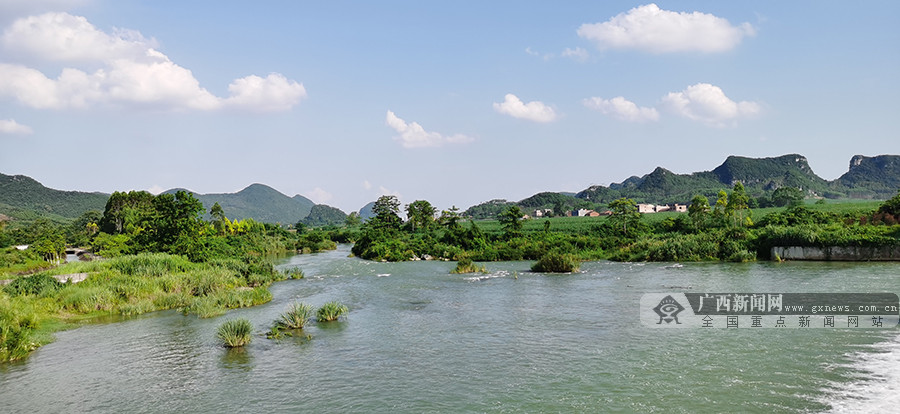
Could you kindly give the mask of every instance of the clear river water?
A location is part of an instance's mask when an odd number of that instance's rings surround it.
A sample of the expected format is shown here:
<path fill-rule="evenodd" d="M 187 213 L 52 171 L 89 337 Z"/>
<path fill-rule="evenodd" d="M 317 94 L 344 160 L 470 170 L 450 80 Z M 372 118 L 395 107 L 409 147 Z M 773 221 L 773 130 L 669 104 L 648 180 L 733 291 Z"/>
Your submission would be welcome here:
<path fill-rule="evenodd" d="M 57 334 L 57 340 L 19 362 L 0 365 L 0 412 L 19 413 L 161 413 L 284 412 L 336 413 L 463 412 L 772 412 L 801 413 L 836 412 L 896 412 L 900 406 L 900 329 L 649 329 L 639 322 L 640 295 L 651 292 L 836 292 L 897 292 L 900 263 L 688 263 L 681 267 L 666 267 L 666 263 L 585 262 L 579 274 L 547 275 L 528 272 L 531 262 L 486 263 L 489 275 L 450 275 L 454 262 L 374 263 L 348 257 L 348 245 L 334 252 L 283 258 L 278 267 L 301 267 L 307 278 L 276 283 L 271 288 L 275 300 L 262 306 L 230 311 L 223 317 L 203 319 L 170 311 L 89 324 Z M 345 321 L 310 326 L 299 335 L 278 340 L 266 339 L 265 332 L 290 303 L 300 301 L 318 306 L 335 299 L 351 308 Z M 251 344 L 243 349 L 223 349 L 214 333 L 224 320 L 239 317 L 249 318 L 257 329 Z"/>

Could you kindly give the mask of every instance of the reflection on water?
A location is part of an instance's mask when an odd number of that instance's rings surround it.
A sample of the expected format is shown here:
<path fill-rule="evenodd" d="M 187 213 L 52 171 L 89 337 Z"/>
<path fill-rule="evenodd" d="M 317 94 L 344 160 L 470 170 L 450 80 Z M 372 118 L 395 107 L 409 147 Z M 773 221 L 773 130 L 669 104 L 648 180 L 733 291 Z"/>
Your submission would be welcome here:
<path fill-rule="evenodd" d="M 227 348 L 223 351 L 222 358 L 222 367 L 226 369 L 234 369 L 244 371 L 249 371 L 254 368 L 251 364 L 252 360 L 251 354 L 244 347 L 240 347 L 236 348 Z"/>
<path fill-rule="evenodd" d="M 850 385 L 876 390 L 897 389 L 896 364 L 899 340 L 893 331 L 833 330 L 654 330 L 640 326 L 638 308 L 641 294 L 661 291 L 664 286 L 691 286 L 693 292 L 876 292 L 893 285 L 897 264 L 758 263 L 738 264 L 709 263 L 685 264 L 683 268 L 602 262 L 583 264 L 581 273 L 550 277 L 528 272 L 528 262 L 487 263 L 489 278 L 473 282 L 464 275 L 450 275 L 454 262 L 373 263 L 347 257 L 347 246 L 334 252 L 285 258 L 279 267 L 300 266 L 308 277 L 272 285 L 273 302 L 257 307 L 230 311 L 226 317 L 203 319 L 167 311 L 59 332 L 57 341 L 41 349 L 24 362 L 0 365 L 0 395 L 4 412 L 407 412 L 593 412 L 617 410 L 631 412 L 694 412 L 722 406 L 734 411 L 817 412 L 836 407 L 853 407 L 859 395 L 845 392 Z M 279 340 L 266 339 L 265 334 L 289 304 L 299 300 L 317 307 L 335 299 L 351 309 L 345 321 L 313 324 Z M 255 326 L 253 341 L 245 348 L 225 349 L 215 336 L 217 327 L 228 318 L 247 317 Z"/>

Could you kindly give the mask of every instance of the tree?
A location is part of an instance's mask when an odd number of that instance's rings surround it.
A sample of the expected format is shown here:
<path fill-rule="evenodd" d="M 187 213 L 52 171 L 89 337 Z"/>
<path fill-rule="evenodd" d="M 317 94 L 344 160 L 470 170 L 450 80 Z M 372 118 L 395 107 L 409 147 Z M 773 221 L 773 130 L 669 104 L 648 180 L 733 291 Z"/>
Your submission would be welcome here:
<path fill-rule="evenodd" d="M 726 208 L 726 212 L 732 216 L 735 227 L 745 225 L 744 216 L 745 211 L 748 211 L 749 207 L 748 205 L 749 199 L 741 182 L 734 183 L 733 192 L 728 197 Z"/>
<path fill-rule="evenodd" d="M 896 217 L 900 215 L 900 191 L 898 191 L 898 194 L 886 201 L 879 207 L 878 211 L 879 213 L 888 214 Z"/>
<path fill-rule="evenodd" d="M 108 200 L 101 220 L 99 224 L 100 230 L 110 234 L 133 233 L 139 230 L 140 223 L 152 214 L 154 196 L 148 192 L 144 191 L 132 191 L 128 192 L 114 192 Z"/>
<path fill-rule="evenodd" d="M 390 196 L 386 195 L 380 197 L 375 203 L 372 209 L 374 216 L 367 223 L 370 227 L 374 229 L 390 231 L 399 230 L 403 220 L 399 216 L 399 209 L 400 203 L 396 196 Z"/>
<path fill-rule="evenodd" d="M 688 214 L 695 228 L 700 229 L 704 229 L 709 215 L 710 209 L 708 198 L 702 195 L 695 195 L 691 201 L 691 205 L 688 208 Z"/>
<path fill-rule="evenodd" d="M 140 238 L 151 250 L 185 255 L 196 261 L 202 258 L 203 245 L 201 239 L 201 232 L 205 225 L 201 218 L 201 214 L 204 210 L 203 204 L 189 192 L 179 191 L 174 195 L 170 194 L 160 194 L 153 199 L 153 214 L 146 222 L 146 232 L 140 234 Z"/>
<path fill-rule="evenodd" d="M 434 217 L 437 211 L 428 201 L 422 200 L 417 200 L 412 203 L 407 205 L 406 208 L 409 226 L 413 232 L 420 230 L 427 230 L 432 227 L 435 221 Z"/>
<path fill-rule="evenodd" d="M 633 199 L 623 197 L 613 201 L 608 204 L 608 207 L 612 213 L 609 219 L 612 224 L 617 227 L 621 226 L 623 230 L 623 234 L 627 235 L 629 223 L 633 226 L 642 218 L 638 210 L 637 205 Z"/>
<path fill-rule="evenodd" d="M 728 193 L 724 190 L 720 190 L 718 193 L 718 197 L 712 212 L 713 216 L 719 220 L 723 221 L 726 215 L 728 202 Z"/>
<path fill-rule="evenodd" d="M 210 210 L 211 221 L 216 233 L 220 235 L 224 235 L 226 228 L 226 224 L 228 220 L 225 215 L 224 211 L 218 202 L 216 202 Z"/>
<path fill-rule="evenodd" d="M 345 226 L 350 227 L 355 227 L 361 224 L 361 219 L 358 212 L 351 212 L 347 217 L 345 220 Z"/>
<path fill-rule="evenodd" d="M 803 193 L 800 189 L 792 187 L 780 187 L 773 192 L 771 196 L 772 205 L 779 207 L 790 206 L 794 206 L 802 204 L 804 197 Z"/>
<path fill-rule="evenodd" d="M 442 211 L 441 215 L 438 220 L 441 225 L 445 226 L 448 230 L 452 231 L 456 230 L 462 226 L 458 225 L 461 218 L 459 213 L 459 209 L 454 205 L 448 210 Z"/>
<path fill-rule="evenodd" d="M 498 216 L 498 219 L 504 232 L 505 237 L 509 239 L 521 236 L 522 234 L 522 229 L 523 225 L 521 220 L 524 214 L 518 205 L 513 205 Z"/>

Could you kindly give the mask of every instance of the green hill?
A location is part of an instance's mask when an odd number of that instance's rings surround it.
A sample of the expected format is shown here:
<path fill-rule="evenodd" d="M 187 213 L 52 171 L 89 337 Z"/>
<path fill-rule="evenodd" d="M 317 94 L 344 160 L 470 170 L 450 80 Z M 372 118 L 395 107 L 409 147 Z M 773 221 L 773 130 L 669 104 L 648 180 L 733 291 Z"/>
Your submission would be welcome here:
<path fill-rule="evenodd" d="M 192 193 L 204 206 L 207 211 L 218 201 L 227 218 L 240 220 L 250 218 L 262 222 L 288 224 L 293 224 L 308 216 L 314 204 L 311 200 L 299 195 L 289 197 L 268 186 L 256 183 L 251 185 L 236 193 L 223 193 L 201 194 L 195 193 L 189 190 L 184 190 Z M 172 189 L 165 192 L 173 194 L 182 189 Z"/>
<path fill-rule="evenodd" d="M 306 225 L 313 227 L 331 225 L 342 225 L 346 220 L 347 216 L 344 212 L 337 208 L 325 205 L 316 204 L 312 207 L 308 216 L 301 221 Z"/>
<path fill-rule="evenodd" d="M 792 187 L 820 195 L 829 188 L 828 182 L 816 175 L 810 167 L 806 158 L 798 154 L 790 154 L 771 158 L 752 158 L 733 156 L 729 156 L 724 163 L 712 171 L 721 183 L 731 185 L 739 180 L 745 187 L 758 191 L 771 191 L 780 187 Z"/>
<path fill-rule="evenodd" d="M 850 161 L 849 171 L 836 180 L 837 189 L 846 191 L 850 197 L 890 198 L 900 190 L 900 155 L 882 155 L 871 157 L 856 154 Z"/>
<path fill-rule="evenodd" d="M 0 212 L 14 218 L 21 218 L 28 219 L 35 214 L 52 218 L 59 218 L 72 219 L 77 218 L 87 211 L 94 210 L 103 211 L 109 195 L 97 192 L 92 193 L 73 191 L 64 191 L 47 188 L 37 181 L 29 177 L 21 175 L 11 175 L 0 174 Z"/>

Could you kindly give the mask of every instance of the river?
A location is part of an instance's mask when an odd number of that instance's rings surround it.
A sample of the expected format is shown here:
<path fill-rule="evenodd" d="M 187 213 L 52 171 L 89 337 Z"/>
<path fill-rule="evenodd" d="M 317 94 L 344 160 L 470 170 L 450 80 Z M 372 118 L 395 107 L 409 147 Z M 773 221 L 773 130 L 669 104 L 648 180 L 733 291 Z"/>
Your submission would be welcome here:
<path fill-rule="evenodd" d="M 639 323 L 639 301 L 642 293 L 667 291 L 726 292 L 895 292 L 900 263 L 689 263 L 679 268 L 657 263 L 584 262 L 580 274 L 548 275 L 528 273 L 529 262 L 486 263 L 489 276 L 450 275 L 454 262 L 374 263 L 348 257 L 348 245 L 333 252 L 284 258 L 278 267 L 301 267 L 307 278 L 276 283 L 271 288 L 275 300 L 262 306 L 230 311 L 224 317 L 201 319 L 169 310 L 105 323 L 90 324 L 57 334 L 57 340 L 20 362 L 0 364 L 0 411 L 13 413 L 136 412 L 312 412 L 632 412 L 886 412 L 900 405 L 900 330 L 874 330 L 822 329 L 650 329 Z M 278 340 L 265 339 L 266 330 L 290 302 L 301 301 L 318 306 L 338 299 L 351 309 L 346 321 L 311 325 L 303 334 Z M 250 346 L 230 351 L 218 343 L 214 333 L 223 320 L 248 317 L 257 330 Z"/>

